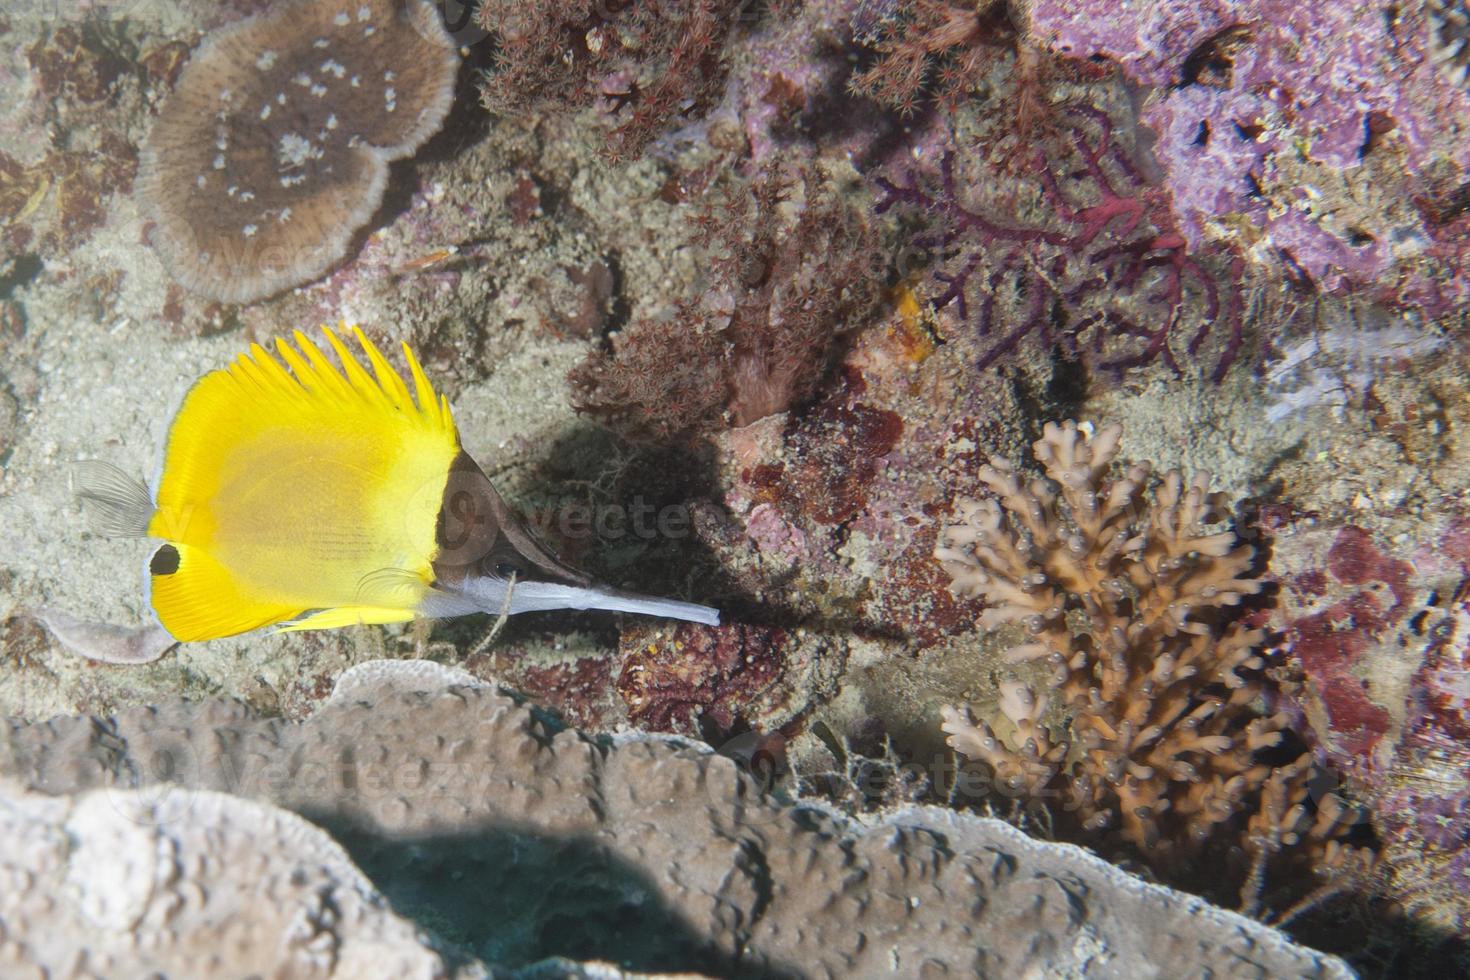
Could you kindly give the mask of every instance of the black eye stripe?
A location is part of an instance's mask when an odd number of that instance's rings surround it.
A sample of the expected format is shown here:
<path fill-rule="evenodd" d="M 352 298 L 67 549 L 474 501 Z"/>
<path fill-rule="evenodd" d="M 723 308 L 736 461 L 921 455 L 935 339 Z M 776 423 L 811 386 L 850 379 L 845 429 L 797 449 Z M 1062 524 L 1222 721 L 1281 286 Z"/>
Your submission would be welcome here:
<path fill-rule="evenodd" d="M 149 563 L 149 573 L 155 576 L 171 575 L 176 573 L 180 566 L 180 555 L 176 547 L 171 544 L 163 544 L 153 555 Z"/>

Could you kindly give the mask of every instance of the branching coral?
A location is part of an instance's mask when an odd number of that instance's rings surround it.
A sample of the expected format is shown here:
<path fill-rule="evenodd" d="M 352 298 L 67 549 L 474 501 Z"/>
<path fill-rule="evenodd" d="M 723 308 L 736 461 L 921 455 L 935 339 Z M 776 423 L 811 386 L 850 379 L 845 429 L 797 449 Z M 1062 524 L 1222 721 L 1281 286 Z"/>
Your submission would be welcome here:
<path fill-rule="evenodd" d="M 634 158 L 675 118 L 705 110 L 723 91 L 726 68 L 723 47 L 741 6 L 731 0 L 699 0 L 675 4 L 651 2 L 604 3 L 597 0 L 540 0 L 481 0 L 477 21 L 499 44 L 496 61 L 481 87 L 482 102 L 489 111 L 505 114 L 552 108 L 576 109 L 602 100 L 615 115 L 628 114 L 607 136 L 606 154 L 613 159 Z"/>
<path fill-rule="evenodd" d="M 1221 526 L 1227 515 L 1223 494 L 1209 491 L 1206 473 L 1189 479 L 1172 470 L 1150 491 L 1150 467 L 1134 463 L 1117 479 L 1108 478 L 1122 432 L 1115 424 L 1088 435 L 1069 422 L 1047 425 L 1034 450 L 1049 480 L 1027 481 L 1009 461 L 995 458 L 978 473 L 990 497 L 958 502 L 956 520 L 942 532 L 936 552 L 960 595 L 985 599 L 981 628 L 1020 626 L 1026 638 L 1008 653 L 1009 662 L 1043 661 L 1052 671 L 1049 694 L 1014 680 L 1002 681 L 997 725 L 975 720 L 968 708 L 945 708 L 943 728 L 955 750 L 992 768 L 999 790 L 1011 796 L 1051 800 L 1088 834 L 1109 832 L 1154 860 L 1199 851 L 1228 825 L 1241 832 L 1257 864 L 1244 883 L 1253 894 L 1267 859 L 1285 846 L 1313 842 L 1322 858 L 1344 865 L 1362 857 L 1332 841 L 1354 814 L 1336 798 L 1313 809 L 1308 802 L 1309 755 L 1277 766 L 1268 758 L 1283 751 L 1288 714 L 1261 715 L 1256 705 L 1268 692 L 1262 634 L 1231 611 L 1262 588 L 1252 547 Z M 1045 723 L 1053 697 L 1070 723 L 1064 732 Z"/>
<path fill-rule="evenodd" d="M 856 328 L 876 311 L 879 295 L 879 256 L 875 233 L 863 212 L 845 200 L 828 179 L 810 167 L 793 176 L 769 168 L 747 186 L 741 183 L 712 194 L 695 218 L 691 244 L 706 253 L 711 280 L 701 295 L 680 302 L 672 321 L 639 320 L 613 339 L 612 350 L 595 352 L 569 374 L 576 409 L 633 438 L 667 438 L 707 431 L 725 423 L 744 425 L 810 399 L 822 375 L 833 340 L 842 330 Z"/>
<path fill-rule="evenodd" d="M 1238 356 L 1243 340 L 1243 261 L 1213 253 L 1191 254 L 1173 219 L 1167 193 L 1150 183 L 1116 133 L 1110 115 L 1091 106 L 1075 105 L 1056 111 L 1068 124 L 1029 149 L 1032 165 L 1020 180 L 996 172 L 987 154 L 945 155 L 935 180 L 911 174 L 903 184 L 881 176 L 879 214 L 900 204 L 929 214 L 939 227 L 913 241 L 918 248 L 938 254 L 934 277 L 941 286 L 930 300 L 936 308 L 950 307 L 990 342 L 979 364 L 983 369 L 1030 338 L 1072 357 L 1087 357 L 1103 369 L 1120 370 L 1158 361 L 1180 374 L 1182 357 L 1202 356 L 1212 333 L 1217 337 L 1212 376 L 1218 381 Z"/>

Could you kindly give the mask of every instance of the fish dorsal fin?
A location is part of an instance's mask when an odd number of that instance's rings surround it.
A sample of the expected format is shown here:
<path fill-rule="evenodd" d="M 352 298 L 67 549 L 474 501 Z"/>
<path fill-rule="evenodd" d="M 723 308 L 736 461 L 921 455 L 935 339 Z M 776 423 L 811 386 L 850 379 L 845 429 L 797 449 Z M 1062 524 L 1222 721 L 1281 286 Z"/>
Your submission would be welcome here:
<path fill-rule="evenodd" d="M 330 328 L 324 334 L 341 367 L 299 330 L 291 342 L 277 340 L 274 354 L 255 344 L 227 368 L 207 374 L 189 391 L 170 428 L 149 533 L 176 545 L 185 560 L 197 549 L 219 570 L 220 602 L 279 613 L 264 626 L 312 611 L 354 607 L 351 619 L 380 622 L 410 618 L 417 599 L 405 588 L 392 607 L 365 607 L 358 594 L 361 577 L 378 568 L 403 568 L 427 590 L 432 579 L 436 523 L 451 463 L 459 452 L 459 439 L 447 401 L 434 391 L 410 348 L 404 347 L 410 382 L 398 374 L 359 328 L 350 328 L 366 359 L 366 367 Z M 221 607 L 212 626 L 199 625 L 195 638 L 230 635 L 244 619 Z M 185 594 L 178 588 L 161 590 L 155 577 L 154 606 L 169 627 L 171 596 Z M 209 598 L 191 592 L 191 622 L 203 623 Z"/>
<path fill-rule="evenodd" d="M 275 340 L 275 356 L 258 344 L 252 344 L 249 353 L 240 355 L 224 372 L 213 372 L 196 385 L 196 389 L 223 375 L 233 379 L 263 406 L 317 417 L 331 415 L 344 419 L 354 416 L 390 416 L 426 431 L 458 439 L 447 400 L 435 392 L 407 343 L 402 348 L 415 385 L 415 395 L 359 327 L 343 324 L 341 328 L 350 330 L 362 348 L 374 373 L 370 375 L 332 329 L 324 326 L 323 333 L 341 363 L 340 370 L 302 331 L 293 331 L 294 347 L 282 337 Z M 178 433 L 170 432 L 170 443 Z"/>

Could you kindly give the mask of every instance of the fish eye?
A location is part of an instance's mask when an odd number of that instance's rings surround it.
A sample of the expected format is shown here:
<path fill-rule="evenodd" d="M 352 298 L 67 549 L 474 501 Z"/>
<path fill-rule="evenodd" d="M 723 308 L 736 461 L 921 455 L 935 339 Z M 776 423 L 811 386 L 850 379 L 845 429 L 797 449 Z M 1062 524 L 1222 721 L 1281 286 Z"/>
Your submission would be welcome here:
<path fill-rule="evenodd" d="M 522 569 L 517 564 L 506 562 L 500 562 L 495 567 L 495 571 L 497 575 L 504 578 L 519 577 L 524 574 Z"/>

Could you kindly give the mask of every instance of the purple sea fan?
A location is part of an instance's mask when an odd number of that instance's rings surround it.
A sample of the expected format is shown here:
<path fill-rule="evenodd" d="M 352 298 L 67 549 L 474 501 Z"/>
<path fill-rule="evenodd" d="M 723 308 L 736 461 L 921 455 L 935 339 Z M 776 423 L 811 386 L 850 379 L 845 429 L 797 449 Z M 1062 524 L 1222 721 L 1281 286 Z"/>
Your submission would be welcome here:
<path fill-rule="evenodd" d="M 937 254 L 932 276 L 939 286 L 929 297 L 935 309 L 950 308 L 989 342 L 979 361 L 982 369 L 1015 350 L 1025 338 L 1115 372 L 1158 361 L 1182 375 L 1182 360 L 1213 357 L 1212 380 L 1219 381 L 1238 356 L 1243 342 L 1243 260 L 1212 248 L 1193 253 L 1174 222 L 1170 194 L 1149 180 L 1119 137 L 1109 114 L 1091 106 L 1071 105 L 1058 109 L 1056 136 L 1031 149 L 1029 167 L 1005 167 L 992 163 L 983 138 L 975 153 L 949 152 L 940 160 L 938 175 L 912 171 L 901 181 L 878 176 L 879 214 L 902 204 L 928 213 L 936 227 L 913 239 L 916 248 Z"/>

